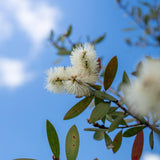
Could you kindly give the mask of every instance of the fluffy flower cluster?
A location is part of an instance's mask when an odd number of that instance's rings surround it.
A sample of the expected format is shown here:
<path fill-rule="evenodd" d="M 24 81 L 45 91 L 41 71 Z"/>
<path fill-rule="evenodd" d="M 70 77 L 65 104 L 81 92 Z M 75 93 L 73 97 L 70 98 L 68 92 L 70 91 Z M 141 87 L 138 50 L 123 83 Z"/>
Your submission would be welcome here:
<path fill-rule="evenodd" d="M 63 92 L 71 94 L 78 96 L 88 96 L 92 93 L 91 92 L 90 84 L 93 84 L 97 82 L 99 78 L 99 67 L 98 63 L 96 59 L 96 52 L 94 48 L 94 46 L 89 43 L 88 43 L 83 46 L 80 46 L 76 48 L 71 52 L 71 56 L 70 56 L 72 67 L 55 67 L 54 70 L 51 68 L 47 71 L 47 75 L 48 75 L 47 79 L 47 83 L 46 87 L 49 91 L 53 91 L 55 93 L 63 93 Z"/>
<path fill-rule="evenodd" d="M 138 75 L 137 79 L 133 81 L 132 85 L 128 85 L 123 87 L 124 94 L 125 96 L 125 100 L 131 110 L 131 111 L 144 116 L 152 116 L 152 120 L 158 120 L 156 119 L 160 118 L 160 71 L 159 73 L 160 65 L 160 60 L 154 59 L 145 59 L 138 71 Z"/>

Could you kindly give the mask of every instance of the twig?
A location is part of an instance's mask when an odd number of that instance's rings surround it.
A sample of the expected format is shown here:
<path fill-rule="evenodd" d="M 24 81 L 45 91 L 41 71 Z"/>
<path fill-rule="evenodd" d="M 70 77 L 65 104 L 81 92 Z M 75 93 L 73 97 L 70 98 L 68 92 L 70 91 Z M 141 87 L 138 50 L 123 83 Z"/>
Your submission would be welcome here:
<path fill-rule="evenodd" d="M 141 124 L 138 124 L 128 125 L 116 127 L 119 129 L 129 128 L 139 126 L 144 126 L 144 124 L 139 123 Z M 101 125 L 98 123 L 93 123 L 93 126 L 96 127 L 103 129 L 108 129 L 110 128 L 103 125 Z"/>

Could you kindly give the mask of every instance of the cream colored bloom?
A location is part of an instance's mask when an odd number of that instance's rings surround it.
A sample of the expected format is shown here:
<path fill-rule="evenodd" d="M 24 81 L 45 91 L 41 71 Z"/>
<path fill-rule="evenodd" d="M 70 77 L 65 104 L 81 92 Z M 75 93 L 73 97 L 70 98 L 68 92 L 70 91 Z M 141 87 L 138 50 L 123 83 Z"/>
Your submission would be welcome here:
<path fill-rule="evenodd" d="M 74 49 L 72 52 L 70 57 L 72 65 L 78 70 L 76 71 L 83 73 L 83 75 L 86 75 L 86 77 L 84 77 L 85 81 L 89 83 L 93 83 L 97 82 L 99 73 L 99 69 L 98 63 L 96 57 L 96 52 L 94 48 L 94 46 L 89 43 L 88 43 L 83 46 L 80 46 Z"/>
<path fill-rule="evenodd" d="M 124 86 L 123 89 L 125 96 L 125 100 L 129 107 L 131 111 L 144 116 L 152 115 L 152 119 L 155 120 L 158 118 L 160 118 L 160 70 L 159 72 L 160 66 L 160 62 L 159 60 L 151 59 L 146 59 L 143 63 L 139 70 L 139 73 L 137 79 L 133 81 L 132 86 Z"/>
<path fill-rule="evenodd" d="M 98 63 L 96 59 L 96 52 L 93 45 L 92 45 L 88 43 L 83 46 L 85 47 L 78 47 L 73 50 L 70 57 L 71 59 L 72 67 L 62 67 L 54 68 L 54 72 L 52 68 L 48 70 L 47 75 L 48 75 L 46 89 L 55 93 L 61 93 L 63 92 L 71 94 L 78 96 L 87 96 L 91 95 L 92 91 L 89 84 L 93 84 L 97 82 L 99 78 L 99 67 Z"/>
<path fill-rule="evenodd" d="M 66 70 L 67 77 L 69 77 L 68 80 L 64 81 L 64 88 L 66 93 L 72 94 L 78 96 L 89 96 L 91 94 L 91 90 L 89 85 L 85 82 L 83 78 L 85 77 L 83 76 L 87 76 L 83 74 L 85 73 L 78 72 L 76 68 L 72 67 L 67 67 Z"/>
<path fill-rule="evenodd" d="M 65 67 L 55 67 L 54 70 L 54 72 L 52 68 L 50 68 L 47 72 L 48 77 L 47 78 L 47 82 L 46 89 L 52 92 L 57 93 L 62 93 L 64 90 L 64 86 L 63 81 L 67 79 L 67 75 L 65 74 L 66 70 Z"/>

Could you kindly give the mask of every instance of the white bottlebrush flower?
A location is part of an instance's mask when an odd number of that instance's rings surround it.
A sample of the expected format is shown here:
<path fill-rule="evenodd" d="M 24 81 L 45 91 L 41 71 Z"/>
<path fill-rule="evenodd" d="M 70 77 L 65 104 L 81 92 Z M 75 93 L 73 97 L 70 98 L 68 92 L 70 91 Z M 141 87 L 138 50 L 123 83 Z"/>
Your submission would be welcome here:
<path fill-rule="evenodd" d="M 77 69 L 73 67 L 68 67 L 66 68 L 66 72 L 68 79 L 69 80 L 64 81 L 64 88 L 66 93 L 72 94 L 80 97 L 83 96 L 89 96 L 91 94 L 91 90 L 89 85 L 82 80 L 83 78 L 83 73 L 77 72 Z"/>
<path fill-rule="evenodd" d="M 124 86 L 123 89 L 126 103 L 127 103 L 131 111 L 144 116 L 152 115 L 152 119 L 155 120 L 158 118 L 160 118 L 160 70 L 159 72 L 160 66 L 160 60 L 152 59 L 146 59 L 142 64 L 138 72 L 138 76 L 136 80 L 134 80 L 131 86 Z"/>
<path fill-rule="evenodd" d="M 63 81 L 67 79 L 68 79 L 67 76 L 67 74 L 65 74 L 66 70 L 65 67 L 55 67 L 54 70 L 54 72 L 52 68 L 50 68 L 47 72 L 48 77 L 47 78 L 47 84 L 45 88 L 49 90 L 49 91 L 53 91 L 55 93 L 62 93 L 64 90 L 64 86 Z"/>
<path fill-rule="evenodd" d="M 78 46 L 77 48 L 73 49 L 72 53 L 71 51 L 71 55 L 70 57 L 72 65 L 76 68 L 81 72 L 84 72 L 84 74 L 82 74 L 87 76 L 85 78 L 88 83 L 93 83 L 97 82 L 99 73 L 99 67 L 96 57 L 96 52 L 93 45 L 89 43 L 87 43 L 83 46 Z"/>

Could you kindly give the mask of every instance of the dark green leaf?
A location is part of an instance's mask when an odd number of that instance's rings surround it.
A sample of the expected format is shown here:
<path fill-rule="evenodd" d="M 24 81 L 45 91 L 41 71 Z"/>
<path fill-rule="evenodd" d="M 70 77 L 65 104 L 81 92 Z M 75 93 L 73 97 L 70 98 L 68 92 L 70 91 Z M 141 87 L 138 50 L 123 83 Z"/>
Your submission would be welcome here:
<path fill-rule="evenodd" d="M 105 133 L 104 135 L 105 139 L 105 141 L 107 149 L 110 149 L 114 147 L 113 144 L 112 140 L 111 139 L 108 134 Z"/>
<path fill-rule="evenodd" d="M 100 43 L 103 39 L 104 41 L 104 39 L 106 35 L 105 34 L 100 37 L 94 40 L 93 43 L 94 44 Z"/>
<path fill-rule="evenodd" d="M 82 100 L 75 105 L 65 114 L 64 119 L 65 120 L 67 120 L 73 118 L 77 116 L 81 113 L 88 107 L 91 102 L 93 98 L 93 96 L 88 96 L 90 97 L 87 97 Z"/>
<path fill-rule="evenodd" d="M 104 101 L 105 100 L 95 97 L 95 106 L 99 104 L 99 103 L 103 103 Z"/>
<path fill-rule="evenodd" d="M 93 84 L 89 84 L 90 86 L 91 87 L 96 90 L 101 90 L 102 86 Z"/>
<path fill-rule="evenodd" d="M 141 156 L 143 148 L 144 141 L 144 137 L 143 132 L 144 131 L 139 132 L 136 136 L 132 149 L 132 156 L 131 154 L 132 160 L 139 160 Z"/>
<path fill-rule="evenodd" d="M 72 26 L 70 25 L 66 34 L 65 35 L 66 37 L 70 36 L 70 35 L 72 31 Z"/>
<path fill-rule="evenodd" d="M 125 122 L 128 123 L 135 121 L 137 120 L 133 118 L 129 119 L 125 119 Z"/>
<path fill-rule="evenodd" d="M 118 127 L 122 120 L 123 120 L 124 116 L 118 116 L 111 124 L 109 128 L 109 131 L 107 132 L 110 132 L 114 130 Z"/>
<path fill-rule="evenodd" d="M 72 53 L 64 48 L 60 48 L 57 54 L 60 55 L 70 55 Z"/>
<path fill-rule="evenodd" d="M 124 71 L 123 76 L 122 82 L 125 84 L 131 84 L 128 76 L 126 72 L 127 71 Z"/>
<path fill-rule="evenodd" d="M 54 127 L 51 123 L 51 122 L 47 120 L 46 123 L 46 127 L 48 140 L 50 147 L 52 151 L 52 152 L 57 159 L 59 159 L 60 152 L 60 148 L 58 136 L 56 131 Z"/>
<path fill-rule="evenodd" d="M 95 90 L 94 93 L 95 97 L 99 98 L 104 100 L 105 98 L 105 100 L 116 101 L 117 99 L 110 95 L 104 92 L 100 92 L 102 91 Z"/>
<path fill-rule="evenodd" d="M 65 144 L 65 148 L 67 160 L 76 160 L 77 154 L 78 156 L 79 144 L 79 134 L 76 126 L 74 125 L 73 125 L 68 132 L 66 138 Z"/>
<path fill-rule="evenodd" d="M 117 55 L 116 57 L 115 55 L 110 61 L 106 67 L 104 75 L 104 87 L 106 91 L 111 85 L 115 77 L 117 71 L 118 65 Z"/>
<path fill-rule="evenodd" d="M 52 41 L 53 39 L 54 34 L 53 30 L 51 30 L 49 39 Z"/>
<path fill-rule="evenodd" d="M 84 131 L 97 131 L 104 132 L 108 131 L 108 129 L 98 128 L 100 129 L 94 128 L 85 128 Z"/>
<path fill-rule="evenodd" d="M 150 16 L 149 15 L 145 15 L 143 19 L 144 23 L 147 25 L 150 19 Z"/>
<path fill-rule="evenodd" d="M 138 14 L 138 18 L 141 18 L 142 12 L 141 8 L 138 7 L 137 10 Z"/>
<path fill-rule="evenodd" d="M 123 137 L 129 137 L 133 136 L 137 134 L 146 127 L 144 126 L 137 126 L 132 128 L 131 128 L 127 130 L 123 133 Z"/>
<path fill-rule="evenodd" d="M 98 140 L 98 141 L 103 139 L 104 137 L 104 132 L 102 131 L 96 131 L 94 134 L 93 138 L 96 140 Z"/>
<path fill-rule="evenodd" d="M 93 110 L 90 117 L 90 123 L 93 123 L 97 121 L 102 119 L 107 113 L 108 112 L 110 107 L 110 103 L 100 103 L 97 105 L 96 106 Z"/>
<path fill-rule="evenodd" d="M 119 149 L 121 145 L 122 141 L 122 131 L 118 132 L 118 133 L 115 137 L 113 141 L 113 147 L 114 145 L 113 149 L 112 147 L 113 153 L 116 153 Z"/>
<path fill-rule="evenodd" d="M 151 150 L 153 150 L 154 146 L 154 142 L 153 131 L 151 131 L 149 137 L 149 142 Z"/>
<path fill-rule="evenodd" d="M 122 30 L 126 32 L 127 31 L 133 31 L 137 29 L 136 27 L 131 27 L 133 28 L 126 28 Z"/>
<path fill-rule="evenodd" d="M 125 41 L 127 44 L 127 45 L 131 45 L 132 43 L 130 39 L 128 38 L 126 38 Z"/>

